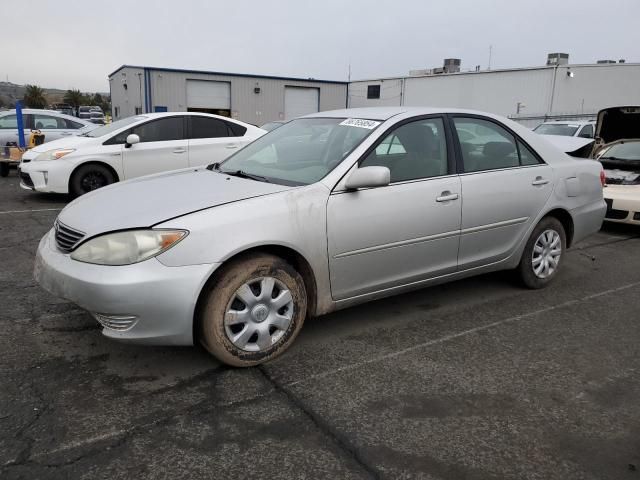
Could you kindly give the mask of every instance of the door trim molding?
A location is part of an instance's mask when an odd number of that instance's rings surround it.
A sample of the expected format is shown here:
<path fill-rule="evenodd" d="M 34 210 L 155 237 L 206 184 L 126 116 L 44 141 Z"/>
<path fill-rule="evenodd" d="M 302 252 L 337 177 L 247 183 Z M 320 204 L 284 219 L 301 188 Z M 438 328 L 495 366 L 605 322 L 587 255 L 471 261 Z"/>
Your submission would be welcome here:
<path fill-rule="evenodd" d="M 340 258 L 383 250 L 416 244 L 436 240 L 455 237 L 460 235 L 460 230 L 454 230 L 456 231 L 445 232 L 437 234 L 400 241 L 354 250 L 338 254 L 333 256 L 334 259 Z"/>
<path fill-rule="evenodd" d="M 519 218 L 502 221 L 484 225 L 463 229 L 460 231 L 461 235 L 476 233 L 482 231 L 494 229 L 509 226 L 517 225 L 525 223 L 529 220 L 529 217 L 521 217 Z"/>

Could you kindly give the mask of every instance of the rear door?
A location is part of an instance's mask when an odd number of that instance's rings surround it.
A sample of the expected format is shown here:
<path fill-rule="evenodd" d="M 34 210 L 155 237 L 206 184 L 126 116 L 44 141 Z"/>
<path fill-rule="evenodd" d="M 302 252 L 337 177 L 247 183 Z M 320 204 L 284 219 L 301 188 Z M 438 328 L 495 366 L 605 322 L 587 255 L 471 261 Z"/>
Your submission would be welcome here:
<path fill-rule="evenodd" d="M 249 141 L 241 136 L 247 131 L 245 127 L 227 122 L 220 119 L 210 117 L 194 115 L 187 116 L 189 154 L 188 161 L 190 166 L 195 166 L 204 165 L 212 163 L 221 162 Z"/>
<path fill-rule="evenodd" d="M 185 116 L 168 116 L 146 122 L 118 135 L 126 138 L 127 134 L 134 133 L 140 137 L 139 143 L 123 149 L 123 169 L 125 178 L 127 179 L 160 172 L 189 167 L 188 154 L 188 141 L 185 134 Z"/>
<path fill-rule="evenodd" d="M 456 116 L 451 117 L 454 132 L 473 132 L 476 136 L 471 143 L 462 141 L 466 136 L 457 134 L 459 141 L 457 146 L 462 160 L 460 180 L 463 198 L 460 246 L 458 263 L 461 270 L 488 264 L 507 258 L 514 250 L 546 203 L 553 189 L 553 171 L 520 139 L 496 121 L 480 116 Z"/>

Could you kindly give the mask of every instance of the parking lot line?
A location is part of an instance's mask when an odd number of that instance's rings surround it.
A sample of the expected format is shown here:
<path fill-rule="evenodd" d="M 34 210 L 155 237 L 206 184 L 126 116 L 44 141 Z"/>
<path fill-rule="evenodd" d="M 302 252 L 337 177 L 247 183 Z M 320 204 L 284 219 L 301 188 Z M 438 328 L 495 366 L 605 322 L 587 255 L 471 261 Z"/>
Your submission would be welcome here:
<path fill-rule="evenodd" d="M 397 357 L 423 348 L 442 343 L 502 325 L 514 322 L 573 305 L 632 288 L 640 285 L 640 282 L 635 282 L 612 289 L 609 289 L 555 305 L 500 320 L 484 325 L 460 332 L 448 335 L 415 345 L 393 352 L 350 364 L 334 369 L 323 372 L 298 380 L 284 384 L 283 387 L 292 387 L 309 381 L 323 378 L 346 371 L 353 370 L 371 364 Z"/>
<path fill-rule="evenodd" d="M 0 214 L 5 214 L 24 213 L 40 212 L 51 211 L 60 211 L 63 209 L 61 208 L 51 208 L 49 209 L 32 209 L 22 210 L 4 211 L 0 211 Z"/>

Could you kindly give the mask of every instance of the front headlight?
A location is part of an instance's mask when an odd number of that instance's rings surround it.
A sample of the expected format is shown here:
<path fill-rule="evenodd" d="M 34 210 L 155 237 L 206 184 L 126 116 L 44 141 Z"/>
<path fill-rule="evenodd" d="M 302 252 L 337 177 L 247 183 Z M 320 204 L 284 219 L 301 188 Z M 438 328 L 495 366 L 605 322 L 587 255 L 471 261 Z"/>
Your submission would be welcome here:
<path fill-rule="evenodd" d="M 175 245 L 187 235 L 189 231 L 181 230 L 147 230 L 133 230 L 107 234 L 94 238 L 84 243 L 70 254 L 72 259 L 83 262 L 104 265 L 127 265 L 140 262 L 162 253 Z"/>
<path fill-rule="evenodd" d="M 55 150 L 50 150 L 40 154 L 35 157 L 33 161 L 39 161 L 56 160 L 66 155 L 75 151 L 75 149 L 53 149 Z"/>

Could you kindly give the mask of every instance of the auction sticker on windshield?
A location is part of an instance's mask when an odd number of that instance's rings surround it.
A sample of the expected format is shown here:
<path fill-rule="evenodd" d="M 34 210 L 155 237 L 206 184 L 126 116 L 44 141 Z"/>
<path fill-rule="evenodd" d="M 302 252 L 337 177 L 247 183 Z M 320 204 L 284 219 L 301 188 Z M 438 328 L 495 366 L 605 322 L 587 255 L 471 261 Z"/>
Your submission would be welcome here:
<path fill-rule="evenodd" d="M 349 118 L 340 123 L 339 125 L 346 126 L 350 126 L 368 129 L 373 129 L 378 126 L 381 122 L 363 119 L 359 119 Z"/>

